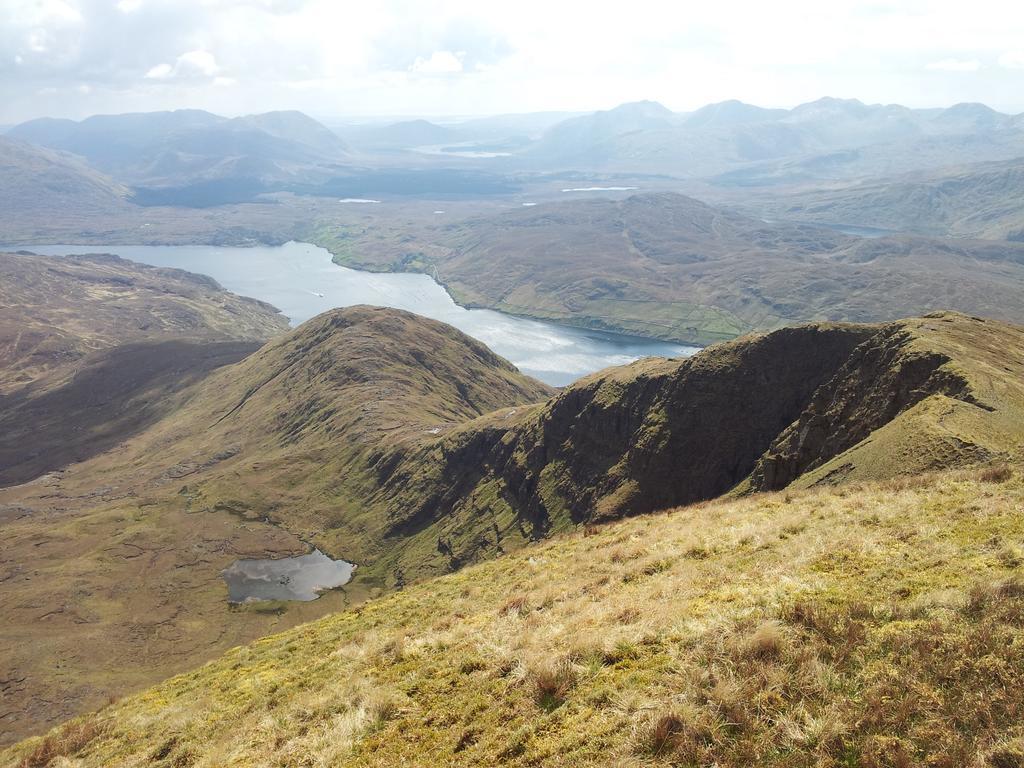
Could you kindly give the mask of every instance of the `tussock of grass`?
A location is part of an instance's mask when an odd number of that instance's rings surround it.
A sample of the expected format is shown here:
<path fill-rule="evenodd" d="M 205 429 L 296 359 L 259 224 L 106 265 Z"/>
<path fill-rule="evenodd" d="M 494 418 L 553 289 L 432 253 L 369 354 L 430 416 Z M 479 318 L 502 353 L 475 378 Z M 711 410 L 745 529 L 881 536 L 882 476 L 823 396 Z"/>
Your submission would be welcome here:
<path fill-rule="evenodd" d="M 528 597 L 524 595 L 516 595 L 509 598 L 501 607 L 498 612 L 499 616 L 515 616 L 522 617 L 526 615 L 530 612 L 530 606 Z"/>
<path fill-rule="evenodd" d="M 551 710 L 561 705 L 578 680 L 578 672 L 570 658 L 564 658 L 545 662 L 529 672 L 529 678 L 534 700 L 542 709 Z"/>
<path fill-rule="evenodd" d="M 107 730 L 106 724 L 94 718 L 83 718 L 68 723 L 56 729 L 41 739 L 34 740 L 33 748 L 26 753 L 17 764 L 19 768 L 46 768 L 61 758 L 80 753 Z"/>
<path fill-rule="evenodd" d="M 765 621 L 743 642 L 743 652 L 747 657 L 764 661 L 776 660 L 783 655 L 788 646 L 788 640 L 786 632 L 778 621 Z"/>
<path fill-rule="evenodd" d="M 78 768 L 185 764 L 201 768 L 268 765 L 477 765 L 758 766 L 1016 768 L 1024 751 L 1024 580 L 999 552 L 1024 540 L 1024 484 L 1016 464 L 1009 479 L 993 484 L 979 471 L 932 475 L 916 480 L 791 492 L 706 504 L 566 535 L 234 650 L 206 666 L 119 702 L 85 720 L 96 736 L 58 749 Z M 15 766 L 62 737 L 59 731 L 4 752 L 0 764 Z M 687 557 L 698 532 L 706 557 Z"/>
<path fill-rule="evenodd" d="M 984 469 L 979 474 L 979 479 L 984 482 L 995 483 L 1000 483 L 1005 482 L 1011 478 L 1013 474 L 1012 469 L 1006 464 L 998 464 Z"/>

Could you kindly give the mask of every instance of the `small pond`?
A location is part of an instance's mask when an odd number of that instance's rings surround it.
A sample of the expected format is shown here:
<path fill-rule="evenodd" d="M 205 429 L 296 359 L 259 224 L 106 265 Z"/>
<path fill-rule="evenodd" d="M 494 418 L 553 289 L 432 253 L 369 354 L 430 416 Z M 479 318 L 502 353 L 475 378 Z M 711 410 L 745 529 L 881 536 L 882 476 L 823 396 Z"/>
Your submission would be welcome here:
<path fill-rule="evenodd" d="M 334 560 L 315 548 L 310 554 L 277 559 L 244 559 L 236 561 L 221 573 L 228 586 L 229 602 L 234 603 L 275 600 L 311 601 L 317 599 L 323 591 L 339 587 L 349 582 L 356 565 L 340 560 Z"/>

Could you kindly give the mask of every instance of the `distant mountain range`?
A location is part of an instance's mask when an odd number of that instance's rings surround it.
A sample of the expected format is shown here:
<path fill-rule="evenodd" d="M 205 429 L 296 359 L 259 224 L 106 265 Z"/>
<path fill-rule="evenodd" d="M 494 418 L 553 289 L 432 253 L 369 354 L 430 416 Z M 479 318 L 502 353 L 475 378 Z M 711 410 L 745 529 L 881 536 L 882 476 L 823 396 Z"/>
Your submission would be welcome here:
<path fill-rule="evenodd" d="M 184 179 L 212 179 L 243 172 L 254 177 L 290 178 L 301 167 L 342 160 L 346 153 L 346 144 L 328 129 L 300 112 L 273 112 L 230 119 L 199 110 L 178 111 L 94 116 L 79 122 L 44 118 L 23 123 L 9 131 L 8 136 L 79 155 L 95 167 L 127 183 L 154 186 L 179 183 Z"/>
<path fill-rule="evenodd" d="M 840 178 L 905 171 L 967 161 L 1004 159 L 1024 154 L 1024 116 L 1003 115 L 981 104 L 962 104 L 939 110 L 916 110 L 896 105 L 866 105 L 859 101 L 827 98 L 788 110 L 762 108 L 734 101 L 706 106 L 692 113 L 674 113 L 654 102 L 639 102 L 567 121 L 553 127 L 523 153 L 536 164 L 548 166 L 656 172 L 688 177 L 722 176 L 720 184 L 772 184 L 822 178 Z"/>
<path fill-rule="evenodd" d="M 199 110 L 94 116 L 81 121 L 41 118 L 11 128 L 6 136 L 76 155 L 93 168 L 134 189 L 134 201 L 143 204 L 206 206 L 250 201 L 273 191 L 330 196 L 499 194 L 540 173 L 655 175 L 682 184 L 698 181 L 719 195 L 741 198 L 769 190 L 802 191 L 807 185 L 888 177 L 967 164 L 1024 158 L 1024 115 L 1005 115 L 980 104 L 959 104 L 946 109 L 912 109 L 897 105 L 868 105 L 856 100 L 827 98 L 788 109 L 768 109 L 732 100 L 709 105 L 690 113 L 677 113 L 656 102 L 640 101 L 589 114 L 545 113 L 500 116 L 441 124 L 421 119 L 330 128 L 299 112 L 287 111 L 228 118 Z M 429 175 L 442 171 L 477 174 L 469 179 Z M 412 182 L 406 172 L 419 174 Z"/>

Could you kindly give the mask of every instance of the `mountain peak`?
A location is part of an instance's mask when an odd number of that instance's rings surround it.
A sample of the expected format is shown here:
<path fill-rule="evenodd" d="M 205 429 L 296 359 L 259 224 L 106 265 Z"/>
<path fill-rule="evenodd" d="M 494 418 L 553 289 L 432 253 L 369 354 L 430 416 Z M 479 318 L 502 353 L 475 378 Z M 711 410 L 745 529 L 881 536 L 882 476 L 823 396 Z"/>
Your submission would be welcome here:
<path fill-rule="evenodd" d="M 686 120 L 685 125 L 689 127 L 707 127 L 722 128 L 765 121 L 785 115 L 785 111 L 768 109 L 745 103 L 735 99 L 707 105 L 693 112 Z"/>
<path fill-rule="evenodd" d="M 801 104 L 791 110 L 791 114 L 799 116 L 814 115 L 833 115 L 862 116 L 872 109 L 858 99 L 847 99 L 825 96 L 814 101 Z"/>
<path fill-rule="evenodd" d="M 640 100 L 633 102 L 626 102 L 604 112 L 611 114 L 623 114 L 638 115 L 650 118 L 670 118 L 675 114 L 659 102 L 651 100 Z"/>

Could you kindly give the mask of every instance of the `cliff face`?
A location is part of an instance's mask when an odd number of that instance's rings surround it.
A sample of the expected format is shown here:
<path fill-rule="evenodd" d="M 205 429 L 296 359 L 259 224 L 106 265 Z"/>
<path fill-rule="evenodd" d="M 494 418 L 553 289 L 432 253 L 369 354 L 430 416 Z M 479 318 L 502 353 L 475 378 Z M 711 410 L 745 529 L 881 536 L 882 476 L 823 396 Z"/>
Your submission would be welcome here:
<path fill-rule="evenodd" d="M 548 408 L 524 448 L 529 467 L 552 466 L 550 489 L 564 504 L 574 522 L 637 514 L 721 495 L 742 480 L 774 438 L 801 413 L 814 392 L 872 331 L 862 326 L 809 326 L 784 330 L 711 349 L 701 355 L 653 370 L 625 380 L 620 372 L 593 379 L 567 392 Z"/>
<path fill-rule="evenodd" d="M 498 414 L 471 423 L 431 445 L 379 455 L 372 460 L 380 490 L 375 496 L 388 516 L 387 532 L 400 573 L 454 568 L 527 540 L 578 524 L 638 514 L 712 498 L 730 492 L 777 490 L 798 480 L 805 485 L 859 477 L 882 477 L 1011 455 L 1024 428 L 1021 355 L 1024 333 L 1015 327 L 944 312 L 934 316 L 882 325 L 814 325 L 791 328 L 715 346 L 688 360 L 647 360 L 597 374 L 568 388 L 544 406 Z M 408 538 L 427 535 L 438 543 L 433 551 L 407 549 Z"/>
<path fill-rule="evenodd" d="M 970 384 L 964 374 L 946 367 L 951 362 L 948 356 L 937 351 L 917 348 L 911 331 L 902 324 L 884 326 L 868 343 L 859 346 L 831 378 L 819 388 L 797 419 L 782 432 L 758 461 L 751 478 L 751 487 L 756 490 L 775 490 L 785 487 L 806 472 L 820 466 L 868 437 L 875 430 L 889 423 L 901 413 L 929 397 L 941 394 L 967 402 L 977 402 L 971 392 Z"/>
<path fill-rule="evenodd" d="M 391 534 L 404 536 L 450 514 L 471 513 L 481 485 L 492 485 L 497 503 L 510 507 L 535 536 L 560 525 L 637 514 L 720 495 L 745 478 L 774 439 L 802 413 L 815 391 L 831 377 L 857 346 L 876 331 L 870 326 L 820 325 L 789 329 L 718 346 L 685 361 L 649 360 L 597 374 L 569 388 L 526 419 L 469 426 L 436 446 L 381 464 L 379 480 L 390 500 Z"/>

